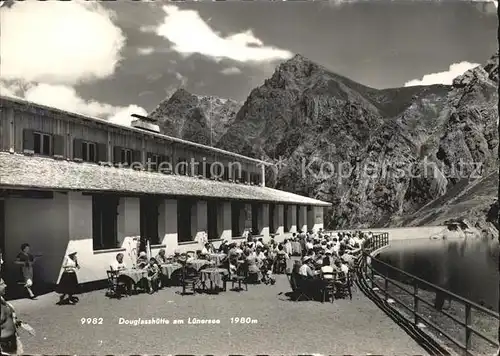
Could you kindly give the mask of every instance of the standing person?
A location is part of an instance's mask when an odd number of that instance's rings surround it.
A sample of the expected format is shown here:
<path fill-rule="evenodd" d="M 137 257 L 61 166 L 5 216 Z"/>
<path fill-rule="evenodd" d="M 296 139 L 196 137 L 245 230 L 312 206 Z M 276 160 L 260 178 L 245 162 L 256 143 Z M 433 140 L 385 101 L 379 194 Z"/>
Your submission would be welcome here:
<path fill-rule="evenodd" d="M 17 320 L 14 308 L 10 304 L 5 301 L 4 297 L 6 285 L 2 279 L 0 279 L 0 305 L 1 309 L 0 326 L 0 349 L 3 354 L 10 355 L 23 354 L 22 346 L 17 333 L 17 328 L 20 324 Z"/>
<path fill-rule="evenodd" d="M 25 287 L 31 299 L 37 299 L 31 289 L 33 282 L 33 272 L 34 256 L 30 252 L 30 245 L 24 242 L 21 246 L 21 250 L 16 257 L 15 264 L 19 265 L 21 270 L 21 275 L 23 279 L 24 283 L 24 287 Z"/>
<path fill-rule="evenodd" d="M 77 251 L 70 251 L 64 262 L 63 267 L 64 270 L 60 279 L 57 292 L 61 295 L 58 304 L 62 304 L 66 301 L 70 304 L 75 304 L 79 299 L 74 295 L 78 293 L 78 281 L 76 273 L 76 270 L 80 268 L 77 258 Z M 68 295 L 67 299 L 64 298 Z"/>

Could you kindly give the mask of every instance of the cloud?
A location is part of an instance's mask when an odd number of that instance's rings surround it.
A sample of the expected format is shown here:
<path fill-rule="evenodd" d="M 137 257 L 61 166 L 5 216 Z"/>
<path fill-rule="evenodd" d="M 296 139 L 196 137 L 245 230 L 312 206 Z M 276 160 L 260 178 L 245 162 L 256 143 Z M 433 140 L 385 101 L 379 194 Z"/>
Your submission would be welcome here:
<path fill-rule="evenodd" d="M 1 47 L 0 52 L 1 61 L 0 68 L 3 79 L 22 79 L 29 82 L 42 82 L 54 84 L 73 84 L 87 80 L 105 78 L 113 74 L 120 59 L 120 52 L 126 41 L 121 29 L 112 23 L 113 13 L 103 8 L 100 4 L 92 2 L 51 2 L 27 1 L 19 2 L 9 8 L 3 8 L 0 14 Z"/>
<path fill-rule="evenodd" d="M 129 105 L 128 107 L 122 108 L 116 111 L 114 115 L 109 118 L 109 121 L 118 124 L 126 126 L 130 126 L 132 120 L 135 120 L 131 116 L 132 114 L 136 114 L 144 116 L 148 115 L 147 111 L 143 108 L 136 105 Z"/>
<path fill-rule="evenodd" d="M 232 75 L 241 74 L 242 72 L 239 68 L 235 67 L 228 67 L 230 68 L 225 68 L 222 70 L 221 71 L 222 74 L 227 75 Z"/>
<path fill-rule="evenodd" d="M 218 60 L 225 58 L 240 62 L 263 61 L 281 60 L 290 58 L 294 55 L 289 51 L 270 46 L 265 46 L 261 40 L 255 37 L 252 31 L 250 30 L 223 37 L 208 25 L 201 17 L 197 11 L 191 10 L 180 10 L 176 5 L 165 5 L 162 8 L 166 15 L 160 25 L 156 27 L 147 26 L 140 29 L 146 32 L 154 32 L 159 36 L 163 37 L 172 42 L 174 51 L 187 56 L 197 53 Z"/>
<path fill-rule="evenodd" d="M 414 79 L 405 83 L 404 85 L 405 87 L 414 86 L 425 85 L 440 84 L 451 85 L 454 79 L 458 76 L 462 75 L 467 71 L 475 67 L 479 66 L 479 64 L 462 61 L 464 62 L 456 63 L 452 64 L 447 71 L 440 72 L 428 74 L 424 75 L 421 79 Z"/>
<path fill-rule="evenodd" d="M 137 51 L 139 55 L 151 55 L 155 51 L 153 47 L 145 47 L 143 48 L 138 48 Z"/>
<path fill-rule="evenodd" d="M 187 85 L 188 79 L 187 77 L 178 72 L 176 72 L 175 75 L 176 79 L 182 83 L 179 85 L 183 87 Z"/>

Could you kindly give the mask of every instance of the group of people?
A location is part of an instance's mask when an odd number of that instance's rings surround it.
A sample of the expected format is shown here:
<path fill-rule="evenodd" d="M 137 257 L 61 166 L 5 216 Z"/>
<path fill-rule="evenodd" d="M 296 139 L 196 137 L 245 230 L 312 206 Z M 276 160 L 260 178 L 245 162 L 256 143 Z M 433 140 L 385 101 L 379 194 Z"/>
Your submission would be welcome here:
<path fill-rule="evenodd" d="M 301 233 L 294 238 L 301 243 L 303 256 L 301 260 L 295 262 L 292 272 L 294 276 L 311 296 L 315 296 L 319 293 L 326 283 L 335 279 L 347 282 L 350 277 L 350 272 L 354 270 L 356 260 L 360 253 L 365 240 L 370 237 L 371 233 L 366 234 L 362 232 L 326 233 L 320 231 L 315 234 Z"/>

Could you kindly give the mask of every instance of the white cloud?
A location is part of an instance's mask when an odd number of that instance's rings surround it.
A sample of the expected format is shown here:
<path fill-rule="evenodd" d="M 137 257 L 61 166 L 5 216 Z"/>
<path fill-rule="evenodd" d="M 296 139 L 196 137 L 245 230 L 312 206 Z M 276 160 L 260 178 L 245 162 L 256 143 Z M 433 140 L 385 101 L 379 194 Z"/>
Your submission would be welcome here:
<path fill-rule="evenodd" d="M 186 55 L 190 55 L 196 53 L 210 57 L 216 60 L 226 58 L 241 62 L 281 60 L 290 58 L 294 55 L 289 51 L 269 46 L 265 46 L 261 40 L 255 37 L 251 30 L 246 31 L 223 37 L 208 25 L 201 17 L 197 11 L 191 10 L 180 10 L 176 5 L 166 5 L 162 7 L 166 15 L 161 24 L 157 27 L 143 27 L 142 30 L 148 32 L 154 32 L 159 36 L 163 37 L 173 43 L 173 49 L 177 52 Z"/>
<path fill-rule="evenodd" d="M 146 47 L 144 48 L 138 48 L 137 50 L 138 54 L 143 55 L 150 55 L 155 52 L 153 47 Z"/>
<path fill-rule="evenodd" d="M 124 125 L 130 125 L 130 113 L 146 114 L 143 108 L 133 105 L 127 107 L 115 106 L 93 100 L 86 100 L 80 97 L 73 86 L 79 82 L 102 79 L 113 75 L 120 60 L 120 52 L 125 43 L 125 38 L 121 30 L 113 24 L 113 13 L 106 10 L 98 3 L 90 2 L 44 2 L 31 1 L 17 3 L 10 8 L 1 9 L 0 16 L 1 45 L 0 50 L 0 69 L 2 76 L 0 83 L 0 94 L 19 98 L 40 104 L 85 115 L 109 119 Z"/>
<path fill-rule="evenodd" d="M 479 66 L 479 64 L 462 61 L 464 62 L 456 63 L 450 65 L 449 70 L 441 72 L 433 73 L 424 75 L 421 79 L 414 79 L 405 83 L 404 87 L 424 85 L 440 84 L 451 85 L 456 77 L 462 75 L 467 71 L 475 67 Z"/>
<path fill-rule="evenodd" d="M 222 70 L 221 71 L 222 74 L 227 75 L 232 75 L 241 74 L 242 72 L 239 68 L 235 67 L 228 67 L 230 68 L 225 68 Z"/>
<path fill-rule="evenodd" d="M 187 85 L 188 79 L 188 78 L 181 74 L 182 73 L 176 72 L 175 75 L 176 79 L 182 83 L 179 85 L 183 87 Z"/>
<path fill-rule="evenodd" d="M 0 15 L 1 46 L 0 51 L 1 62 L 0 69 L 3 79 L 22 79 L 29 82 L 37 81 L 53 84 L 73 84 L 85 80 L 104 78 L 113 74 L 120 59 L 120 51 L 126 42 L 122 31 L 111 22 L 113 14 L 96 2 L 55 2 L 26 1 L 20 2 L 9 8 L 2 8 Z"/>

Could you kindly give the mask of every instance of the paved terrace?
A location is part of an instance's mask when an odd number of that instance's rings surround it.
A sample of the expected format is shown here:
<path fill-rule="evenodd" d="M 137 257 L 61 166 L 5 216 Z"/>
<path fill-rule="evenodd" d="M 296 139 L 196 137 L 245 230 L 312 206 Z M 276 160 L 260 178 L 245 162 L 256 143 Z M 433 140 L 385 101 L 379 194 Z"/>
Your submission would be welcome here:
<path fill-rule="evenodd" d="M 78 305 L 56 306 L 57 294 L 41 295 L 38 300 L 18 300 L 12 302 L 21 318 L 32 325 L 37 331 L 36 337 L 21 332 L 26 354 L 240 354 L 351 354 L 418 355 L 427 354 L 419 345 L 356 288 L 353 292 L 353 300 L 346 299 L 336 300 L 333 304 L 307 301 L 291 302 L 285 295 L 290 289 L 286 276 L 279 275 L 275 286 L 249 285 L 249 291 L 237 292 L 230 291 L 216 295 L 181 296 L 177 287 L 164 289 L 153 295 L 141 294 L 117 300 L 106 298 L 103 290 L 82 294 Z M 117 324 L 120 317 L 128 319 L 159 317 L 167 319 L 184 319 L 185 325 L 147 325 L 131 326 Z M 220 325 L 187 325 L 189 317 L 204 319 L 220 319 Z M 248 317 L 258 322 L 245 325 L 231 324 L 230 317 Z M 103 325 L 82 325 L 80 318 L 103 318 Z"/>

